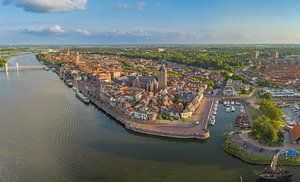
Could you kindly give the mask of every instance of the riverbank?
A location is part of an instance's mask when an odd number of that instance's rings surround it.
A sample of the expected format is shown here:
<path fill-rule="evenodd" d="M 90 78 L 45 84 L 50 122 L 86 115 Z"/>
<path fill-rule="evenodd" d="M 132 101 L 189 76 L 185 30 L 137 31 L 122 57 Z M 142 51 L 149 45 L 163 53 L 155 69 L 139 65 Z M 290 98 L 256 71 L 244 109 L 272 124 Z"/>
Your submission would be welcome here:
<path fill-rule="evenodd" d="M 128 116 L 117 110 L 109 106 L 110 104 L 102 101 L 97 97 L 96 93 L 93 93 L 86 84 L 80 83 L 78 85 L 78 89 L 90 99 L 93 104 L 112 117 L 124 125 L 126 129 L 136 132 L 144 134 L 159 136 L 165 137 L 187 139 L 199 139 L 203 140 L 208 139 L 210 135 L 207 126 L 207 120 L 202 120 L 198 125 L 194 122 L 185 122 L 181 124 L 177 124 L 170 122 L 168 123 L 156 121 L 151 121 L 139 120 L 135 119 L 131 120 Z M 210 110 L 210 105 L 212 104 L 212 100 L 208 100 L 204 99 L 199 108 L 199 113 L 203 113 L 206 112 L 207 108 Z"/>
<path fill-rule="evenodd" d="M 225 134 L 224 141 L 222 146 L 224 151 L 232 156 L 237 158 L 244 162 L 251 164 L 264 165 L 270 165 L 271 162 L 274 155 L 278 152 L 284 150 L 283 148 L 273 147 L 267 147 L 267 148 L 262 150 L 262 149 L 258 147 L 255 150 L 255 146 L 248 145 L 250 144 L 248 143 L 239 143 L 235 142 L 232 138 L 237 133 L 233 133 L 229 134 Z M 281 154 L 279 158 L 279 162 L 281 165 L 294 166 L 300 166 L 300 158 L 298 157 L 286 157 L 282 155 Z"/>
<path fill-rule="evenodd" d="M 4 68 L 7 63 L 8 63 L 8 59 L 10 59 L 10 58 L 22 55 L 22 53 L 13 53 L 5 55 L 0 55 L 0 68 Z"/>

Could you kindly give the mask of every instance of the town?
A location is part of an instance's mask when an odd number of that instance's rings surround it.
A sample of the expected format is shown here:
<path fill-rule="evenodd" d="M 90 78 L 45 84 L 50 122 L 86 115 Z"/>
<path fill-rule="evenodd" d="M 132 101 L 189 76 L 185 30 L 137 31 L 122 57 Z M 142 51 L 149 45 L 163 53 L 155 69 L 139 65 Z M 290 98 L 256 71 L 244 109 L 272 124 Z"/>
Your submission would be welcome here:
<path fill-rule="evenodd" d="M 67 49 L 56 51 L 51 51 L 47 54 L 43 54 L 38 57 L 52 67 L 63 80 L 70 86 L 74 86 L 76 91 L 81 92 L 91 100 L 101 104 L 114 115 L 118 115 L 127 127 L 141 132 L 164 136 L 184 138 L 194 138 L 205 139 L 209 137 L 208 125 L 214 125 L 217 112 L 218 101 L 233 100 L 240 105 L 240 103 L 257 107 L 261 96 L 270 93 L 274 98 L 283 98 L 275 102 L 278 107 L 282 106 L 282 99 L 287 103 L 297 103 L 299 96 L 298 90 L 299 82 L 299 72 L 300 68 L 296 58 L 279 58 L 279 51 L 272 51 L 267 58 L 259 59 L 260 51 L 254 51 L 249 54 L 249 61 L 238 69 L 237 76 L 232 76 L 228 78 L 218 71 L 211 68 L 202 68 L 166 60 L 152 59 L 123 55 L 81 52 Z M 242 127 L 250 128 L 253 123 L 250 116 L 246 116 L 247 120 Z M 157 48 L 150 51 L 161 53 L 166 52 L 166 48 Z M 235 111 L 234 102 L 232 107 L 228 101 L 229 105 L 226 111 Z M 252 114 L 245 111 L 246 115 Z M 259 61 L 259 64 L 252 64 Z M 285 89 L 280 90 L 284 85 Z"/>
<path fill-rule="evenodd" d="M 52 70 L 64 83 L 74 91 L 75 95 L 82 103 L 87 105 L 92 104 L 97 108 L 123 125 L 127 130 L 142 134 L 171 138 L 207 140 L 215 135 L 210 131 L 214 126 L 227 121 L 219 121 L 219 112 L 230 115 L 234 113 L 235 121 L 224 137 L 223 150 L 227 153 L 249 163 L 262 164 L 269 164 L 274 154 L 274 160 L 279 160 L 281 164 L 290 165 L 299 165 L 300 135 L 300 126 L 299 122 L 300 110 L 299 74 L 300 69 L 298 56 L 279 56 L 279 52 L 273 49 L 266 55 L 265 50 L 257 51 L 250 50 L 245 58 L 233 57 L 231 59 L 240 59 L 233 62 L 219 58 L 218 54 L 236 54 L 235 50 L 230 52 L 225 48 L 218 48 L 218 53 L 213 53 L 209 48 L 195 53 L 194 48 L 186 47 L 167 47 L 107 48 L 95 47 L 86 49 L 74 48 L 40 49 L 40 53 L 34 55 L 43 66 L 33 67 L 20 66 L 18 61 L 15 67 L 9 66 L 4 58 L 3 63 L 3 72 L 19 72 L 28 69 L 44 69 L 48 71 Z M 186 62 L 194 54 L 201 56 L 207 56 L 206 64 L 202 63 Z M 171 56 L 175 51 L 183 58 L 180 60 Z M 281 176 L 289 176 L 289 174 L 276 171 Z M 263 178 L 266 173 L 262 172 L 257 174 Z M 10 53 L 14 57 L 14 52 Z"/>

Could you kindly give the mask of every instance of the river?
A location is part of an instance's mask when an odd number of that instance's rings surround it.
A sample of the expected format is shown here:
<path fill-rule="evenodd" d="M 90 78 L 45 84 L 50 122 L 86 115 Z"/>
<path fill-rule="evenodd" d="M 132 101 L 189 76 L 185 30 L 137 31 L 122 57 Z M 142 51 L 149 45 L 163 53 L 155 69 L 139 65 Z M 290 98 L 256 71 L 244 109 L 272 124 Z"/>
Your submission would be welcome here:
<path fill-rule="evenodd" d="M 255 166 L 246 164 L 235 158 L 224 153 L 221 146 L 224 134 L 231 126 L 237 113 L 226 114 L 224 107 L 220 105 L 215 127 L 210 127 L 212 137 L 206 141 L 169 139 L 133 133 L 128 131 L 122 126 L 93 106 L 87 106 L 82 103 L 74 96 L 74 92 L 61 81 L 56 74 L 42 70 L 16 73 L 11 72 L 7 75 L 4 73 L 0 73 L 0 170 L 0 181 L 130 181 L 199 181 L 203 182 L 240 181 L 240 176 L 246 181 L 253 181 L 257 179 L 254 173 Z M 34 65 L 38 64 L 33 54 L 10 58 L 9 64 L 14 64 L 17 60 L 20 66 L 25 65 Z M 295 181 L 300 178 L 295 169 L 293 171 Z"/>

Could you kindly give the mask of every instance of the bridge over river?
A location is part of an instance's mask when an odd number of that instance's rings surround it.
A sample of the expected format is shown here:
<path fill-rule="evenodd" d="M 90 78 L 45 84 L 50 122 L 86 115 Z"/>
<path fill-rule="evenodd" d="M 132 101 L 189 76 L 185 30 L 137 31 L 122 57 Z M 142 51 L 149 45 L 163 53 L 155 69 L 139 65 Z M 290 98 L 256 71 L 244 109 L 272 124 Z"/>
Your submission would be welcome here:
<path fill-rule="evenodd" d="M 0 68 L 0 72 L 16 72 L 23 71 L 40 70 L 45 69 L 45 66 L 40 64 L 40 63 L 36 61 L 37 60 L 31 61 L 29 60 L 25 62 L 21 61 L 20 60 L 20 65 L 18 60 L 23 56 L 18 56 L 16 57 L 10 58 L 6 64 L 5 64 L 3 68 Z"/>

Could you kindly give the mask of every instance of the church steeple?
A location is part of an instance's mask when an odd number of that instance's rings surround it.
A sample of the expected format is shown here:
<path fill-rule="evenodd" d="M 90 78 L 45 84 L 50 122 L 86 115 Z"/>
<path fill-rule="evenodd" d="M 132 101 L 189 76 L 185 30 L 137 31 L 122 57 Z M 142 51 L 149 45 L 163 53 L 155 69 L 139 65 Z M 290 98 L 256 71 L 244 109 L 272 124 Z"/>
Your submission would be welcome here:
<path fill-rule="evenodd" d="M 78 51 L 77 54 L 75 63 L 78 64 L 80 63 L 80 55 Z"/>
<path fill-rule="evenodd" d="M 165 65 L 161 65 L 160 69 L 159 70 L 158 78 L 159 90 L 162 90 L 167 88 L 167 69 L 163 66 Z"/>

